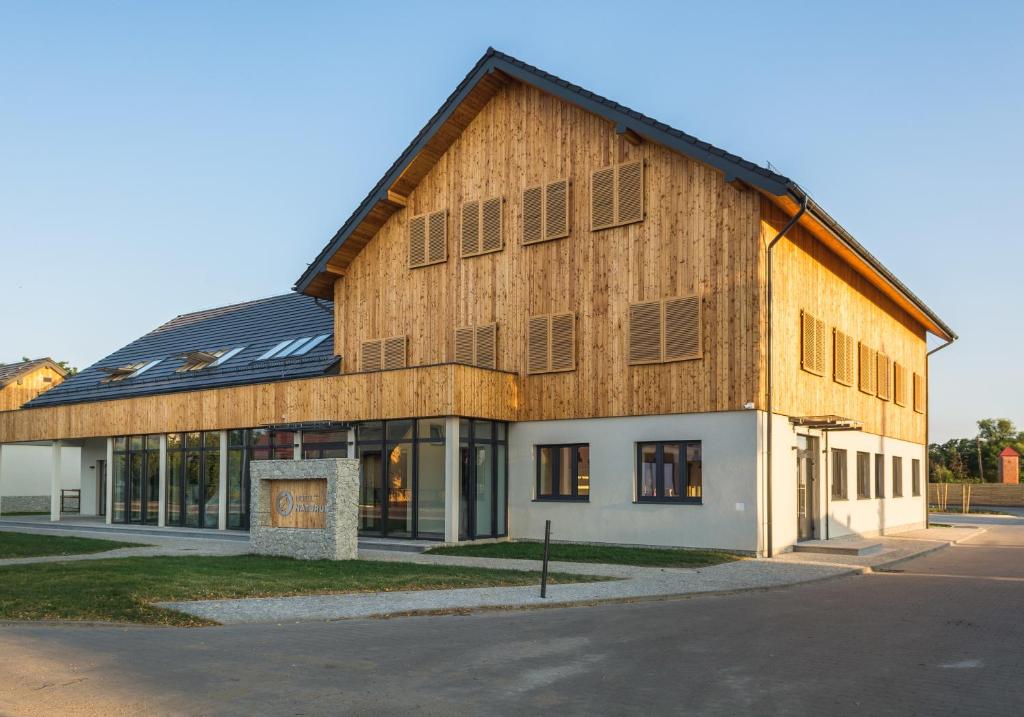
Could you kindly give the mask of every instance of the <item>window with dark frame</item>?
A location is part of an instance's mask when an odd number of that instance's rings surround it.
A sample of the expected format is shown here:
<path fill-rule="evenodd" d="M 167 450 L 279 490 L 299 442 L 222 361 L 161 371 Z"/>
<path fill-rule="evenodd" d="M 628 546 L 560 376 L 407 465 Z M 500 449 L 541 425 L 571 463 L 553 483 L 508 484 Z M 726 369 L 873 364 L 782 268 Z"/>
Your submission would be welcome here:
<path fill-rule="evenodd" d="M 847 483 L 847 451 L 843 449 L 832 448 L 832 487 L 831 496 L 833 500 L 846 500 L 848 496 Z"/>
<path fill-rule="evenodd" d="M 884 454 L 875 454 L 875 497 L 880 499 L 885 497 L 885 458 Z"/>
<path fill-rule="evenodd" d="M 892 477 L 893 489 L 892 494 L 894 498 L 903 497 L 902 476 L 902 458 L 894 455 L 892 463 Z"/>
<path fill-rule="evenodd" d="M 912 495 L 918 498 L 921 494 L 921 463 L 919 459 L 912 459 Z"/>
<path fill-rule="evenodd" d="M 702 503 L 702 450 L 700 441 L 667 441 L 663 442 L 646 442 L 637 444 L 637 477 L 636 502 L 651 502 Z"/>
<path fill-rule="evenodd" d="M 866 499 L 870 499 L 871 495 L 870 490 L 870 454 L 866 452 L 857 451 L 857 497 L 859 500 Z"/>
<path fill-rule="evenodd" d="M 557 445 L 537 445 L 536 450 L 536 500 L 589 500 L 589 479 L 590 467 L 589 444 L 561 444 Z"/>
<path fill-rule="evenodd" d="M 343 458 L 348 457 L 348 429 L 332 429 L 312 431 L 303 431 L 301 443 L 302 447 L 302 458 L 308 459 Z"/>

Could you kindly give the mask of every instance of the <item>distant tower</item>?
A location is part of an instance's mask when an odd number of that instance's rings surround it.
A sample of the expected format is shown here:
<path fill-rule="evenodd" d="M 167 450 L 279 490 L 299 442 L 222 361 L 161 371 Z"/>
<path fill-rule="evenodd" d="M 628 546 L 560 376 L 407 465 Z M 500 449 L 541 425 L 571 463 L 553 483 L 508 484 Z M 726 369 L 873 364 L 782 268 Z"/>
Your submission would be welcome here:
<path fill-rule="evenodd" d="M 1020 482 L 1019 453 L 1011 447 L 1006 447 L 1000 454 L 1000 482 L 1006 484 L 1017 484 Z"/>

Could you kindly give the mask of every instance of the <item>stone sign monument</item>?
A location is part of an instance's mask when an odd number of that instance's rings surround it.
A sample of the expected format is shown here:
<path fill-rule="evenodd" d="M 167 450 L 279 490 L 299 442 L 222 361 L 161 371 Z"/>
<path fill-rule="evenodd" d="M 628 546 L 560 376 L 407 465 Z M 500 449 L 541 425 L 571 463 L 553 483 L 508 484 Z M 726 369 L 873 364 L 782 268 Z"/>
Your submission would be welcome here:
<path fill-rule="evenodd" d="M 323 559 L 344 560 L 357 558 L 358 486 L 358 459 L 337 459 L 277 460 L 254 461 L 250 463 L 251 498 L 250 553 L 285 556 L 303 559 Z"/>

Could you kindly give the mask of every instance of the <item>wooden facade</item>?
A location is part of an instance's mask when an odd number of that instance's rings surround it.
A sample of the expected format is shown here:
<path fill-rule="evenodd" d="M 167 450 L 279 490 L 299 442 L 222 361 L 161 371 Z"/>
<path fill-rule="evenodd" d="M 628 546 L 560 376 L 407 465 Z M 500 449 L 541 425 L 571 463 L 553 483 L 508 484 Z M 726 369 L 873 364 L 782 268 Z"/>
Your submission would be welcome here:
<path fill-rule="evenodd" d="M 23 405 L 45 391 L 54 387 L 63 381 L 66 374 L 61 368 L 51 361 L 47 360 L 29 365 L 25 371 L 10 379 L 8 383 L 0 387 L 0 411 L 9 411 L 18 409 Z"/>
<path fill-rule="evenodd" d="M 306 292 L 334 298 L 336 353 L 343 358 L 341 376 L 40 409 L 0 415 L 0 441 L 222 429 L 315 420 L 358 420 L 422 416 L 458 415 L 516 421 L 766 409 L 766 246 L 797 209 L 662 145 L 620 131 L 608 120 L 526 83 L 493 72 L 473 90 L 334 255 Z M 806 219 L 774 247 L 774 411 L 791 416 L 836 415 L 862 422 L 866 431 L 924 444 L 927 413 L 859 390 L 845 363 L 838 383 L 834 378 L 833 330 L 864 343 L 913 374 L 926 377 L 925 335 L 937 326 L 884 278 Z M 628 342 L 631 306 L 676 297 L 699 297 L 700 336 L 686 343 L 699 353 L 685 360 L 631 360 Z M 641 218 L 593 224 L 591 184 L 602 169 L 642 161 Z M 528 371 L 529 317 L 567 314 L 575 316 L 574 368 L 550 372 Z M 547 239 L 535 196 L 524 221 L 524 191 L 568 179 L 567 232 L 560 221 Z M 469 252 L 461 246 L 464 216 L 480 216 L 472 203 L 501 197 L 500 238 Z M 496 325 L 492 371 L 458 364 L 456 328 Z M 825 354 L 820 373 L 801 368 L 801 310 L 825 324 Z M 405 369 L 372 373 L 363 344 L 384 337 L 405 338 Z M 409 232 L 412 218 L 445 213 L 445 252 L 430 247 L 431 233 Z M 420 249 L 410 252 L 411 235 Z"/>

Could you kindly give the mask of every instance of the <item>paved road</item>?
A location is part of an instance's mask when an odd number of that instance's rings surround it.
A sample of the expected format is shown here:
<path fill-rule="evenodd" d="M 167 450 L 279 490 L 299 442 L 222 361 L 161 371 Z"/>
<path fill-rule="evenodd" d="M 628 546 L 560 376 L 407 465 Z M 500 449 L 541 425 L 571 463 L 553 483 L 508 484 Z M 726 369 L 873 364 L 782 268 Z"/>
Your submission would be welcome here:
<path fill-rule="evenodd" d="M 1024 700 L 1024 519 L 971 517 L 966 522 L 986 525 L 990 531 L 963 544 L 899 565 L 898 572 L 851 577 L 764 592 L 583 608 L 311 624 L 172 629 L 21 625 L 0 628 L 0 714 L 366 714 L 656 714 L 1021 715 Z"/>

